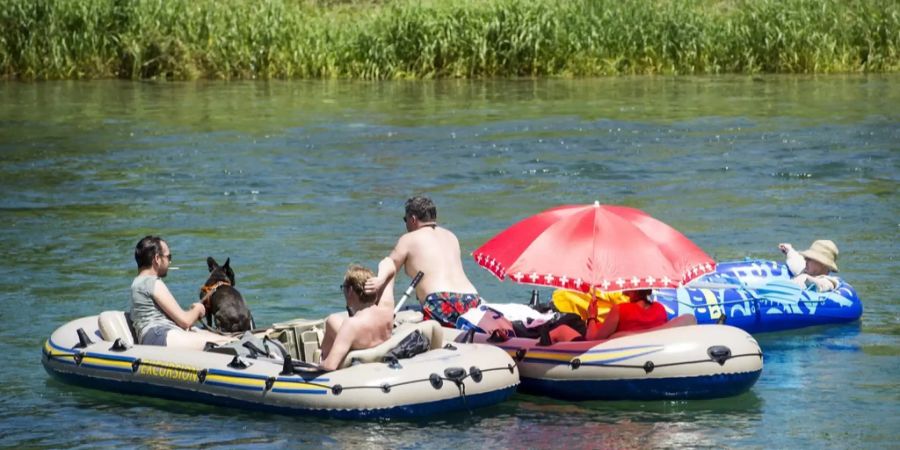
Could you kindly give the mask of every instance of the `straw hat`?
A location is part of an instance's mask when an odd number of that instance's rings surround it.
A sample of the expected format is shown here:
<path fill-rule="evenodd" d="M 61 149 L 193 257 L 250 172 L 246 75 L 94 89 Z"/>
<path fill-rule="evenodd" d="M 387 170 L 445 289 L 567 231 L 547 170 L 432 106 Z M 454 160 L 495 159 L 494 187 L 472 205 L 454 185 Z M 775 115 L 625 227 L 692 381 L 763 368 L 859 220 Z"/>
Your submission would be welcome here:
<path fill-rule="evenodd" d="M 799 253 L 806 258 L 814 260 L 828 267 L 835 272 L 839 272 L 836 262 L 839 252 L 837 247 L 832 240 L 815 240 L 808 249 Z"/>

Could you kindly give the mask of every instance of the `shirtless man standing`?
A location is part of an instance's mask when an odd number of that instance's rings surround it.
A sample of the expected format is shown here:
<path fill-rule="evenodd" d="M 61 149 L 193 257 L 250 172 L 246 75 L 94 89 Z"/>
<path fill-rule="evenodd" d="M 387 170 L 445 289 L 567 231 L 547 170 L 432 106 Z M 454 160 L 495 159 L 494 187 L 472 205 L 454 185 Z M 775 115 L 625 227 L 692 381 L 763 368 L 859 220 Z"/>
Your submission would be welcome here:
<path fill-rule="evenodd" d="M 329 372 L 340 367 L 347 354 L 352 350 L 372 348 L 388 340 L 392 334 L 394 310 L 393 287 L 393 276 L 388 280 L 379 297 L 374 293 L 368 294 L 364 292 L 364 284 L 375 275 L 367 268 L 357 265 L 351 265 L 346 272 L 341 288 L 346 301 L 347 313 L 334 313 L 326 319 L 326 329 L 321 348 L 321 367 Z"/>
<path fill-rule="evenodd" d="M 406 200 L 404 220 L 407 232 L 400 237 L 391 253 L 379 263 L 377 276 L 368 280 L 365 286 L 366 293 L 373 293 L 383 289 L 386 282 L 392 279 L 401 266 L 405 266 L 406 273 L 412 278 L 419 270 L 425 274 L 416 289 L 417 296 L 420 300 L 425 318 L 437 320 L 444 326 L 453 327 L 460 315 L 481 303 L 481 299 L 473 285 L 466 276 L 462 265 L 459 241 L 451 231 L 437 225 L 437 215 L 435 206 L 431 199 L 421 196 L 416 196 Z"/>

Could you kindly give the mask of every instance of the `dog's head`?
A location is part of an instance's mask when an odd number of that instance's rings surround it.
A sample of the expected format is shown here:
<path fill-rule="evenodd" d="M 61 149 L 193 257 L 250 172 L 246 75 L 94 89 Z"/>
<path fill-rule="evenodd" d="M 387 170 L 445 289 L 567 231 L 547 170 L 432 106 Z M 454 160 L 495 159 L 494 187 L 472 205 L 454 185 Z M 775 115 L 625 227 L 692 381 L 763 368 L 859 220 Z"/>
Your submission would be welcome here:
<path fill-rule="evenodd" d="M 227 258 L 225 264 L 220 266 L 213 257 L 208 257 L 207 262 L 210 274 L 208 278 L 205 282 L 200 291 L 200 299 L 204 298 L 209 291 L 214 288 L 214 286 L 226 283 L 232 286 L 235 286 L 235 276 L 230 264 L 230 258 Z"/>
<path fill-rule="evenodd" d="M 220 266 L 213 257 L 208 257 L 207 262 L 210 276 L 206 283 L 208 286 L 219 281 L 228 281 L 232 286 L 235 285 L 235 276 L 230 264 L 230 257 L 226 259 L 226 262 Z"/>

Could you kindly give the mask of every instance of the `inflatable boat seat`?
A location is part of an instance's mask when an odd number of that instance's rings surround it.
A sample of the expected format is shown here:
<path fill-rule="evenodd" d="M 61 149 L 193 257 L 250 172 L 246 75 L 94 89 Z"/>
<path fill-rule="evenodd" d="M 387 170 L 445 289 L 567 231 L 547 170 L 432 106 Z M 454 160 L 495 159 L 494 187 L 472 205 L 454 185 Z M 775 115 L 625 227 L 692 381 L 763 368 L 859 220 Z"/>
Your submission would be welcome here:
<path fill-rule="evenodd" d="M 298 319 L 287 322 L 273 324 L 273 329 L 267 333 L 270 339 L 277 340 L 281 342 L 288 350 L 292 358 L 309 363 L 315 364 L 319 363 L 320 355 L 320 346 L 324 336 L 325 320 L 321 319 L 315 320 Z"/>
<path fill-rule="evenodd" d="M 396 313 L 394 317 L 394 321 L 393 326 L 395 329 L 407 323 L 418 323 L 423 321 L 424 317 L 422 313 L 418 311 L 412 310 L 403 310 Z"/>
<path fill-rule="evenodd" d="M 103 311 L 98 318 L 98 323 L 100 332 L 103 339 L 107 341 L 113 342 L 117 339 L 122 339 L 122 342 L 128 346 L 134 345 L 136 341 L 130 319 L 123 311 Z"/>
<path fill-rule="evenodd" d="M 407 336 L 417 330 L 421 332 L 430 342 L 430 349 L 438 349 L 442 347 L 443 343 L 443 332 L 439 322 L 432 320 L 428 320 L 417 323 L 405 323 L 399 326 L 394 332 L 391 338 L 379 345 L 369 349 L 351 351 L 345 358 L 340 368 L 344 368 L 349 366 L 355 362 L 365 363 L 374 362 L 381 362 L 386 354 L 400 343 Z"/>

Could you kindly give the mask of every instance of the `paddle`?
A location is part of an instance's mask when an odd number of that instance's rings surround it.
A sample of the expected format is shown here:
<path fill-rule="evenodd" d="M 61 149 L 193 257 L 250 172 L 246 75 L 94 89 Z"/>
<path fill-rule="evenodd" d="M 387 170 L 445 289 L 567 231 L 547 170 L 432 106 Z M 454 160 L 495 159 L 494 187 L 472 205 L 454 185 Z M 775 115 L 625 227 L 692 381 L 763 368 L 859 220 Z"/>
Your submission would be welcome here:
<path fill-rule="evenodd" d="M 410 284 L 405 291 L 403 295 L 398 303 L 395 308 L 395 314 L 400 311 L 402 306 L 407 299 L 413 292 L 415 288 L 421 280 L 424 275 L 422 271 L 419 271 L 413 279 Z"/>

